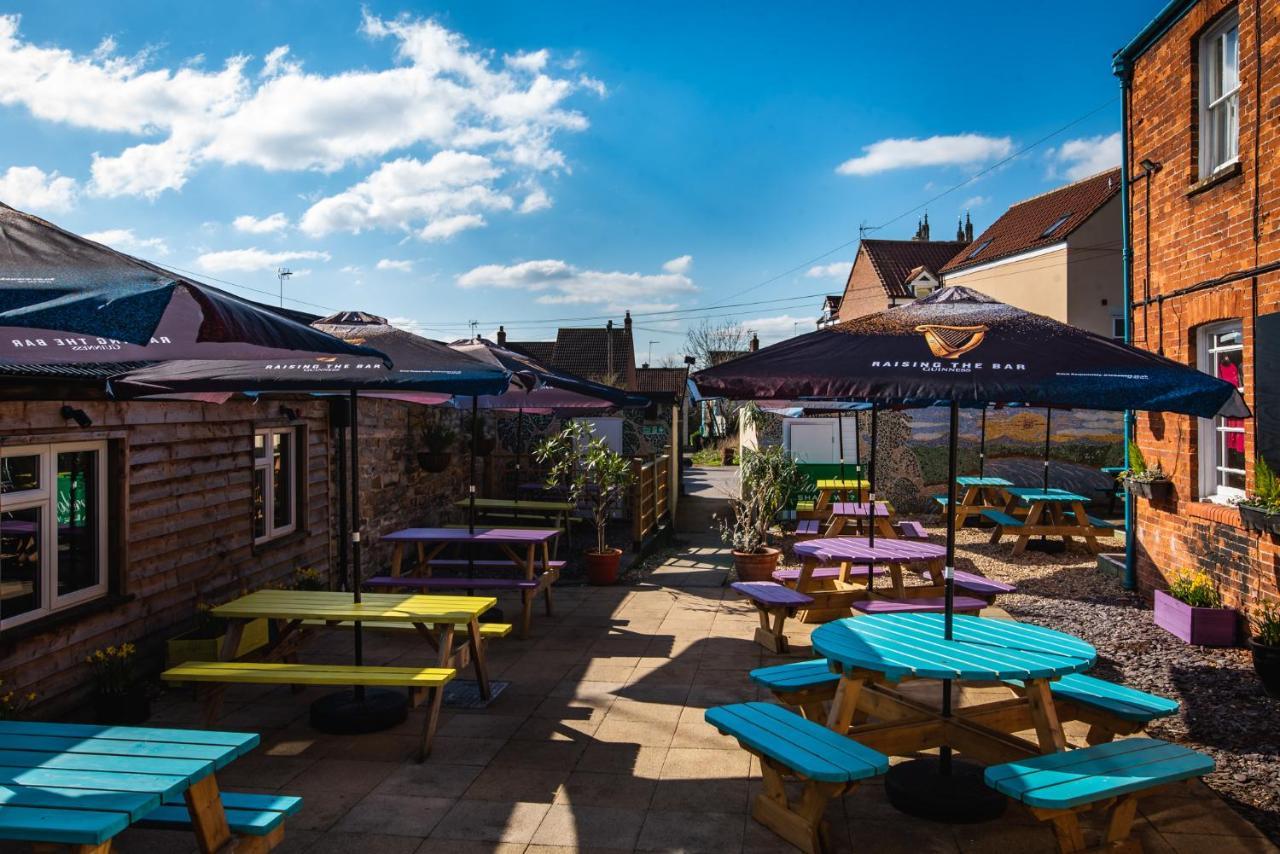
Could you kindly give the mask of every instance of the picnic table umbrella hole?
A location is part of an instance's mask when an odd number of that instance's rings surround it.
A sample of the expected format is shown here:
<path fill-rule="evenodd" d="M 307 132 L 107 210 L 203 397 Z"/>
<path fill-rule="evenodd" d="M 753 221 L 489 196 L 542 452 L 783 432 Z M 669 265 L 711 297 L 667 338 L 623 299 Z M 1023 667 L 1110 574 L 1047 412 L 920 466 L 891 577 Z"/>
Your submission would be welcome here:
<path fill-rule="evenodd" d="M 1173 412 L 1206 418 L 1224 415 L 1243 418 L 1249 414 L 1233 385 L 1163 357 L 1003 303 L 966 287 L 948 286 L 917 301 L 798 336 L 697 373 L 694 378 L 701 394 L 741 400 L 815 398 L 868 401 L 883 405 L 948 405 L 950 410 L 947 486 L 944 639 L 950 641 L 953 635 L 959 409 L 995 403 L 1062 406 L 1101 410 L 1139 410 Z M 997 815 L 1005 801 L 984 786 L 980 767 L 954 761 L 948 746 L 937 756 L 896 764 L 886 778 L 886 789 L 895 808 L 913 815 L 937 818 L 955 814 L 957 801 L 963 800 L 967 815 Z M 942 714 L 952 714 L 952 683 L 945 679 L 942 686 Z"/>

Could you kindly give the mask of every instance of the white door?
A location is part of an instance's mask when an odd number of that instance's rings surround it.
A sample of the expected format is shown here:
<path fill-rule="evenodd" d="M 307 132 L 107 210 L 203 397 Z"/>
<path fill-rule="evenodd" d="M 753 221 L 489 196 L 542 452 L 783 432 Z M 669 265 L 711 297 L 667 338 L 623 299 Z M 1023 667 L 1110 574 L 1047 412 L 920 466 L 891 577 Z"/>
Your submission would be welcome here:
<path fill-rule="evenodd" d="M 802 463 L 830 463 L 836 461 L 834 422 L 826 419 L 817 420 L 795 420 L 790 422 L 788 434 L 788 449 L 796 461 Z"/>
<path fill-rule="evenodd" d="M 603 438 L 610 450 L 621 454 L 623 450 L 623 419 L 619 417 L 608 417 L 604 418 L 582 418 L 574 420 L 588 424 L 591 428 L 593 438 Z"/>

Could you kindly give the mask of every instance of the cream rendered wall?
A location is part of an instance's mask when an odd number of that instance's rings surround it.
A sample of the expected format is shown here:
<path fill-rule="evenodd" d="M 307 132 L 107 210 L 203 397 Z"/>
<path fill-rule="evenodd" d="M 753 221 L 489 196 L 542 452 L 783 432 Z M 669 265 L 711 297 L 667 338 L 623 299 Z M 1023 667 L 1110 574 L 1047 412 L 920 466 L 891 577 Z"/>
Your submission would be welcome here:
<path fill-rule="evenodd" d="M 1121 195 L 1117 194 L 1068 237 L 1068 323 L 1110 338 L 1112 330 L 1112 318 L 1123 313 L 1121 247 Z M 1141 271 L 1135 271 L 1135 288 L 1140 289 Z"/>
<path fill-rule="evenodd" d="M 990 267 L 959 271 L 944 276 L 943 284 L 964 286 L 1023 309 L 1068 322 L 1067 282 L 1068 278 L 1067 247 L 1063 247 L 1051 251 L 1022 258 L 1017 256 L 1003 263 L 996 262 Z"/>

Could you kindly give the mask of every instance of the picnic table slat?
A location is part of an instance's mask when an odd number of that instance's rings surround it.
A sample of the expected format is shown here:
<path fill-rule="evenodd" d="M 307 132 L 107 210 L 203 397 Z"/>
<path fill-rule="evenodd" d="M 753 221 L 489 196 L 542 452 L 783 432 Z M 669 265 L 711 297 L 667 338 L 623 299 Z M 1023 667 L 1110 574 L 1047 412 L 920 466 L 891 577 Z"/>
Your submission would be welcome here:
<path fill-rule="evenodd" d="M 126 741 L 159 742 L 221 746 L 233 749 L 238 756 L 247 753 L 259 744 L 259 735 L 252 733 L 123 726 L 109 726 L 51 722 L 0 720 L 0 734 L 13 735 L 36 735 L 60 737 L 111 739 Z"/>
<path fill-rule="evenodd" d="M 389 533 L 380 537 L 381 541 L 399 542 L 501 544 L 536 544 L 550 541 L 563 533 L 559 528 L 525 528 L 477 527 L 473 535 L 467 528 L 442 528 L 411 528 Z"/>
<path fill-rule="evenodd" d="M 214 772 L 213 762 L 201 760 L 162 758 L 119 754 L 113 755 L 21 750 L 0 750 L 0 767 L 102 772 L 112 772 L 124 774 L 153 774 L 184 777 L 189 783 Z"/>
<path fill-rule="evenodd" d="M 238 683 L 325 685 L 323 686 L 347 686 L 355 684 L 373 686 L 402 687 L 406 685 L 437 687 L 450 680 L 456 672 L 453 668 L 435 668 L 339 665 L 296 665 L 285 662 L 238 662 L 187 662 L 165 671 L 161 678 L 172 681 L 222 681 Z"/>
<path fill-rule="evenodd" d="M 476 498 L 474 506 L 479 509 L 525 510 L 555 512 L 571 512 L 576 508 L 573 503 L 565 501 L 500 499 L 492 498 Z M 469 508 L 471 499 L 462 498 L 454 502 L 454 508 Z"/>
<path fill-rule="evenodd" d="M 134 822 L 161 804 L 162 798 L 156 793 L 65 788 L 42 786 L 22 786 L 0 785 L 0 807 L 36 807 L 62 809 L 91 810 L 122 813 Z"/>
<path fill-rule="evenodd" d="M 360 603 L 355 603 L 349 593 L 318 591 L 302 593 L 295 591 L 258 591 L 213 609 L 211 613 L 218 617 L 247 619 L 261 617 L 284 619 L 318 619 L 348 621 L 366 620 L 435 623 L 466 623 L 497 605 L 496 598 L 483 596 L 440 596 L 416 594 L 367 594 Z"/>
<path fill-rule="evenodd" d="M 928 542 L 894 539 L 878 539 L 873 547 L 865 537 L 840 537 L 815 539 L 796 543 L 792 549 L 798 556 L 814 558 L 825 561 L 841 560 L 857 563 L 909 563 L 942 560 L 946 553 L 944 547 Z"/>
<path fill-rule="evenodd" d="M 182 793 L 189 785 L 188 777 L 182 775 L 136 774 L 74 770 L 8 767 L 0 766 L 0 785 L 27 786 L 135 792 L 152 792 L 165 796 Z"/>
<path fill-rule="evenodd" d="M 83 754 L 114 754 L 127 753 L 131 756 L 182 759 L 212 762 L 216 770 L 224 767 L 239 754 L 222 746 L 184 744 L 172 742 L 151 742 L 69 737 L 28 735 L 10 735 L 0 734 L 0 750 L 15 751 L 32 751 Z"/>
<path fill-rule="evenodd" d="M 124 813 L 82 810 L 47 809 L 15 806 L 0 809 L 0 838 L 18 841 L 92 845 L 98 845 L 110 839 L 128 827 L 131 820 Z"/>

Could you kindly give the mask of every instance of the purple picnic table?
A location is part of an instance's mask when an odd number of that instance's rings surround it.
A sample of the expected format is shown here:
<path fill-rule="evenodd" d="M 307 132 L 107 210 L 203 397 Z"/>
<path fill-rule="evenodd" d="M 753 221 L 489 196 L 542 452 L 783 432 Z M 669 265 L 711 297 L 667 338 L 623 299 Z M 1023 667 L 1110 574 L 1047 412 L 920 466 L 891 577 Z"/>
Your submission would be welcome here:
<path fill-rule="evenodd" d="M 946 552 L 943 546 L 921 541 L 897 539 L 877 539 L 874 545 L 865 537 L 835 537 L 817 539 L 796 543 L 793 547 L 795 554 L 803 560 L 804 569 L 795 587 L 802 592 L 810 593 L 810 579 L 815 569 L 822 564 L 881 564 L 887 566 L 891 580 L 893 597 L 899 599 L 907 597 L 903 567 L 915 564 L 927 564 L 932 583 L 928 590 L 917 587 L 912 588 L 912 595 L 936 594 L 941 592 L 942 578 L 942 565 Z"/>
<path fill-rule="evenodd" d="M 837 515 L 855 517 L 865 517 L 869 515 L 868 502 L 836 502 L 831 505 L 832 514 Z M 880 517 L 886 517 L 890 516 L 887 504 L 881 501 L 877 501 L 875 507 L 875 516 Z"/>

